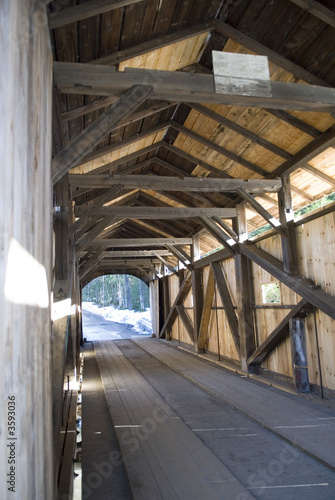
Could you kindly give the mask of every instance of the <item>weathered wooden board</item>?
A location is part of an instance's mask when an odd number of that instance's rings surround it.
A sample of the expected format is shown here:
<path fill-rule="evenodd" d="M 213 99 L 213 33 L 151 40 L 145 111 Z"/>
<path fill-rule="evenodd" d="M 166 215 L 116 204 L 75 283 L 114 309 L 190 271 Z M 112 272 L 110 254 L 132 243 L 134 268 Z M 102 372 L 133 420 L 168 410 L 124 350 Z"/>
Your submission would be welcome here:
<path fill-rule="evenodd" d="M 54 498 L 53 429 L 52 415 L 51 338 L 52 230 L 51 156 L 52 152 L 51 128 L 52 88 L 52 58 L 44 5 L 32 0 L 4 0 L 1 5 L 0 26 L 1 65 L 0 78 L 1 97 L 0 106 L 1 120 L 0 146 L 4 168 L 0 168 L 0 274 L 1 278 L 0 301 L 0 364 L 1 368 L 0 387 L 1 404 L 0 409 L 1 432 L 0 437 L 0 498 L 4 500 L 42 498 Z M 10 466 L 14 467 L 13 482 L 9 483 Z M 14 462 L 10 464 L 8 459 L 10 450 Z M 8 410 L 12 411 L 12 418 L 8 420 Z M 9 428 L 8 422 L 13 422 L 13 429 Z"/>

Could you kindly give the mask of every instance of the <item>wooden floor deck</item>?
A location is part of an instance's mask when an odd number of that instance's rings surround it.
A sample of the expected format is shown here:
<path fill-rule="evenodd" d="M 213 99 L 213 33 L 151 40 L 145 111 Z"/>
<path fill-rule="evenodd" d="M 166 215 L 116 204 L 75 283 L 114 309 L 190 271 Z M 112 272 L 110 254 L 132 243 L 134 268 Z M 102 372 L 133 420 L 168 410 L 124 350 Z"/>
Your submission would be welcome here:
<path fill-rule="evenodd" d="M 113 491 L 113 476 L 117 482 L 118 469 L 124 467 L 129 483 L 132 498 L 145 500 L 172 499 L 194 499 L 247 500 L 255 498 L 270 500 L 289 499 L 300 500 L 332 500 L 335 496 L 335 481 L 333 448 L 334 410 L 330 407 L 263 385 L 229 372 L 217 366 L 155 339 L 133 339 L 127 340 L 94 342 L 94 346 L 111 420 L 117 441 L 112 443 L 99 455 L 101 476 L 96 478 L 97 484 L 109 481 L 109 491 Z M 92 487 L 90 499 L 97 500 L 110 498 Z M 83 412 L 85 412 L 85 387 L 83 393 Z M 83 463 L 83 485 L 87 481 Z M 83 457 L 85 454 L 85 438 L 83 434 Z M 102 436 L 106 432 L 102 425 Z"/>

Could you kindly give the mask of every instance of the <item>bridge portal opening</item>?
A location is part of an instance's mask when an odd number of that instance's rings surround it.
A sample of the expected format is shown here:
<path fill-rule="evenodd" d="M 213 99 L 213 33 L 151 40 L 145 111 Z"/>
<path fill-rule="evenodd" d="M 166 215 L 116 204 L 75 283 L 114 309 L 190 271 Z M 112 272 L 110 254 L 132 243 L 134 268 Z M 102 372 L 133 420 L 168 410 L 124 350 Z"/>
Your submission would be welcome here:
<path fill-rule="evenodd" d="M 152 335 L 152 322 L 150 310 L 150 297 L 149 288 L 147 284 L 137 277 L 126 274 L 117 275 L 113 274 L 111 275 L 105 275 L 94 279 L 83 288 L 82 295 L 83 327 L 83 336 L 87 341 L 92 340 L 99 340 L 127 338 L 140 335 Z"/>

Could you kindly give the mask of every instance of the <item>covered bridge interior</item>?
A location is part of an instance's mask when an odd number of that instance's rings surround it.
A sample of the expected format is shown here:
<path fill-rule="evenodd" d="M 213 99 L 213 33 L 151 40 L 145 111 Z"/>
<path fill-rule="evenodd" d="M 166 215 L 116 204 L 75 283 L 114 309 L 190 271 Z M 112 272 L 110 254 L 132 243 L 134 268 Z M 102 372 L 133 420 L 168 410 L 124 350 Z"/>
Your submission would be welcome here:
<path fill-rule="evenodd" d="M 1 145 L 3 163 L 0 174 L 1 229 L 0 270 L 1 276 L 0 325 L 1 348 L 0 470 L 7 471 L 8 399 L 16 404 L 16 493 L 21 500 L 61 498 L 57 491 L 61 462 L 59 454 L 63 416 L 64 392 L 79 380 L 81 337 L 81 291 L 92 279 L 107 274 L 132 274 L 149 284 L 155 346 L 168 341 L 197 355 L 215 360 L 233 371 L 262 380 L 285 384 L 291 390 L 333 400 L 335 392 L 334 349 L 335 323 L 335 202 L 320 201 L 335 191 L 335 8 L 333 0 L 51 0 L 4 0 L 0 15 L 1 74 Z M 6 480 L 0 482 L 0 498 L 13 498 Z"/>

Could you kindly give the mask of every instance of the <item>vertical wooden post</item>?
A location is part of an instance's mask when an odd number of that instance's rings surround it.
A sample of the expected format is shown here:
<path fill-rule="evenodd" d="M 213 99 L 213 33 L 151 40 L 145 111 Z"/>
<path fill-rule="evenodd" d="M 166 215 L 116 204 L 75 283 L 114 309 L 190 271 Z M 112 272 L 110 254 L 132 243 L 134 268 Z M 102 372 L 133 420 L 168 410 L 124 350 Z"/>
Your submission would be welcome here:
<path fill-rule="evenodd" d="M 283 267 L 285 271 L 291 274 L 297 274 L 298 270 L 297 263 L 297 258 L 296 241 L 293 209 L 291 193 L 290 175 L 285 173 L 282 177 L 282 188 L 278 194 L 279 216 L 281 224 L 286 230 L 286 236 L 281 236 L 283 260 Z"/>
<path fill-rule="evenodd" d="M 159 336 L 159 310 L 160 306 L 159 287 L 159 280 L 153 280 L 155 281 L 150 281 L 149 285 L 150 299 L 150 307 L 152 326 L 153 335 L 158 338 Z"/>
<path fill-rule="evenodd" d="M 198 351 L 198 341 L 200 330 L 201 321 L 203 310 L 203 302 L 204 304 L 203 295 L 203 269 L 197 269 L 192 272 L 192 287 L 193 301 L 194 335 L 194 342 L 195 350 Z"/>
<path fill-rule="evenodd" d="M 203 293 L 203 269 L 196 269 L 192 271 L 192 285 L 193 305 L 194 339 L 194 343 L 195 351 L 198 352 L 198 342 L 200 331 L 201 320 L 203 312 L 203 306 L 204 302 Z M 193 239 L 192 249 L 191 250 L 192 260 L 192 264 L 199 259 L 200 255 L 200 238 L 197 234 Z"/>
<path fill-rule="evenodd" d="M 0 500 L 55 499 L 55 486 L 53 464 L 51 345 L 51 307 L 50 300 L 53 277 L 52 272 L 52 195 L 51 172 L 52 132 L 51 122 L 52 96 L 52 58 L 46 12 L 42 2 L 31 0 L 2 0 L 1 5 L 1 23 L 0 36 L 1 58 L 0 62 L 1 114 L 0 146 L 2 162 L 0 170 L 0 382 Z"/>
<path fill-rule="evenodd" d="M 54 195 L 54 221 L 55 243 L 55 279 L 62 281 L 69 279 L 69 245 L 68 241 L 69 203 L 69 184 L 68 184 L 67 176 L 55 186 Z"/>
<path fill-rule="evenodd" d="M 240 341 L 240 355 L 241 367 L 243 371 L 248 372 L 247 359 L 255 349 L 255 339 L 253 321 L 252 299 L 251 286 L 252 286 L 251 279 L 250 264 L 248 258 L 238 252 L 235 256 L 235 267 L 237 291 L 237 302 L 238 326 Z M 234 220 L 233 227 L 241 242 L 247 238 L 247 225 L 244 204 L 237 204 L 237 218 Z"/>
<path fill-rule="evenodd" d="M 162 284 L 162 294 L 163 322 L 163 326 L 166 320 L 169 313 L 170 308 L 169 287 L 169 280 L 168 276 L 166 276 L 161 280 Z M 170 329 L 166 329 L 165 336 L 167 340 L 170 340 Z"/>
<path fill-rule="evenodd" d="M 297 317 L 290 320 L 289 329 L 290 329 L 291 349 L 292 353 L 293 375 L 295 385 L 298 392 L 310 392 L 309 382 L 307 358 L 305 327 L 305 318 Z"/>

